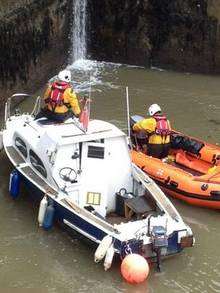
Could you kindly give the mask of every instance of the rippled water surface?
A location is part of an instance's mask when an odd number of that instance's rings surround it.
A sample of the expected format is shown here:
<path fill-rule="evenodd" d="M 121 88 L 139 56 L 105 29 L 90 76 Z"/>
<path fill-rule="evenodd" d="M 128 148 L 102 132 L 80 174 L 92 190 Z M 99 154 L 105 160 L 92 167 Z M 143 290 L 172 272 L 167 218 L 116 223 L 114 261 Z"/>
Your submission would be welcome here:
<path fill-rule="evenodd" d="M 12 168 L 4 153 L 0 153 L 0 215 L 1 219 L 0 226 L 0 292 L 104 292 L 108 293 L 117 292 L 135 293 L 150 292 L 162 293 L 211 292 L 220 292 L 220 255 L 219 251 L 220 235 L 219 230 L 220 212 L 190 206 L 176 200 L 172 200 L 183 217 L 193 230 L 196 238 L 195 247 L 186 250 L 181 254 L 168 259 L 163 262 L 163 273 L 157 273 L 153 265 L 148 281 L 136 286 L 129 285 L 123 281 L 120 275 L 120 262 L 116 262 L 109 271 L 104 272 L 102 264 L 94 264 L 93 259 L 95 248 L 84 240 L 76 236 L 72 237 L 56 225 L 49 233 L 40 229 L 37 224 L 38 205 L 30 201 L 26 190 L 22 190 L 21 195 L 16 201 L 12 200 L 8 193 L 8 181 L 10 172 Z M 130 106 L 130 113 L 145 115 L 148 105 L 155 102 L 159 103 L 172 122 L 173 127 L 181 131 L 216 143 L 220 142 L 220 98 L 220 77 L 177 73 L 164 71 L 156 68 L 149 70 L 133 67 L 85 61 L 72 66 L 74 85 L 80 96 L 91 91 L 92 103 L 92 118 L 104 119 L 114 123 L 126 131 L 127 125 L 125 86 L 129 86 Z M 28 110 L 33 104 L 33 100 L 29 99 L 22 107 Z"/>

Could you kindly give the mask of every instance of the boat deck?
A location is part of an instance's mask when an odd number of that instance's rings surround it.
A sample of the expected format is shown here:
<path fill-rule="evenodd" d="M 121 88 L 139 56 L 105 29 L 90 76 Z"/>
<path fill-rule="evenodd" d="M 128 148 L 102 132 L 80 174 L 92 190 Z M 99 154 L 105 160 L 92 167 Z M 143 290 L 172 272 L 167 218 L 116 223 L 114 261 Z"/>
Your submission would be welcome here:
<path fill-rule="evenodd" d="M 113 225 L 116 224 L 127 223 L 132 220 L 127 218 L 126 218 L 122 216 L 116 215 L 118 214 L 111 212 L 113 213 L 109 213 L 106 217 L 106 221 L 111 224 Z"/>
<path fill-rule="evenodd" d="M 180 169 L 181 169 L 186 172 L 194 176 L 200 176 L 204 175 L 204 174 L 200 172 L 187 167 L 182 165 L 183 164 L 180 164 L 176 162 L 172 162 L 172 165 L 177 168 Z"/>

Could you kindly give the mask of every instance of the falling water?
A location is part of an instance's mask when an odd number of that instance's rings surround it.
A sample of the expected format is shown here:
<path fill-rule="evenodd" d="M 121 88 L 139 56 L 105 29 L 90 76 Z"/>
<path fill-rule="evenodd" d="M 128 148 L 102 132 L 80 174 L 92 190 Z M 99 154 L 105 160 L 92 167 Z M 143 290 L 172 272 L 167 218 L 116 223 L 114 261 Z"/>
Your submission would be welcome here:
<path fill-rule="evenodd" d="M 101 62 L 86 59 L 87 57 L 87 39 L 88 37 L 86 32 L 87 24 L 87 0 L 73 0 L 73 12 L 72 35 L 72 49 L 69 62 L 67 69 L 71 70 L 72 74 L 72 82 L 75 92 L 80 94 L 85 93 L 92 92 L 96 90 L 101 91 L 100 87 L 102 88 L 106 86 L 108 88 L 118 87 L 108 81 L 103 81 L 102 76 L 104 70 L 105 72 L 107 67 L 111 67 L 113 71 L 114 70 L 122 65 L 121 64 L 117 64 Z"/>
<path fill-rule="evenodd" d="M 74 62 L 77 60 L 86 58 L 87 47 L 86 42 L 86 16 L 87 0 L 74 0 L 73 5 L 73 21 L 72 42 L 72 62 Z"/>

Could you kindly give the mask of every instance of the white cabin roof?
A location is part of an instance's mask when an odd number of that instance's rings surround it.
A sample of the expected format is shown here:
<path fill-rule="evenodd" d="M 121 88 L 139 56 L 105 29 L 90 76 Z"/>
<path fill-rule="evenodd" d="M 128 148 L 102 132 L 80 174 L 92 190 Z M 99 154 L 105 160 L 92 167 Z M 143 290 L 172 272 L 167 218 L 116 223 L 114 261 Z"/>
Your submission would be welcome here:
<path fill-rule="evenodd" d="M 125 133 L 112 124 L 111 123 L 99 120 L 90 120 L 87 132 L 83 132 L 81 124 L 77 121 L 79 120 L 68 119 L 68 121 L 64 123 L 60 124 L 51 123 L 49 124 L 43 124 L 38 121 L 33 121 L 29 123 L 30 127 L 34 128 L 38 133 L 41 136 L 46 134 L 54 140 L 52 141 L 57 141 L 61 145 L 71 144 L 76 143 L 87 141 L 116 137 L 125 136 Z"/>

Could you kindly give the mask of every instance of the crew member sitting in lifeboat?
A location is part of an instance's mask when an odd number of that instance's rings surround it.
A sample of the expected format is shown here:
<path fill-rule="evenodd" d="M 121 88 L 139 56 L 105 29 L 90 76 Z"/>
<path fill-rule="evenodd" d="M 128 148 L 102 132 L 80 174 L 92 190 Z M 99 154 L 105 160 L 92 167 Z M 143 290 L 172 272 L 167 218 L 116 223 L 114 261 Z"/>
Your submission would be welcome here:
<path fill-rule="evenodd" d="M 67 119 L 74 115 L 77 117 L 79 117 L 81 111 L 77 97 L 70 83 L 71 81 L 71 72 L 68 70 L 64 70 L 58 73 L 58 80 L 49 85 L 45 92 L 44 97 L 45 106 L 36 117 L 35 119 L 42 118 L 40 117 L 45 117 L 50 120 L 58 122 L 63 122 Z"/>
<path fill-rule="evenodd" d="M 147 133 L 147 155 L 162 159 L 168 156 L 169 151 L 170 147 L 170 140 L 171 128 L 169 120 L 167 119 L 165 115 L 163 115 L 160 106 L 157 104 L 153 104 L 149 107 L 148 112 L 151 117 L 143 119 L 133 125 L 133 131 L 136 132 L 143 132 Z"/>

